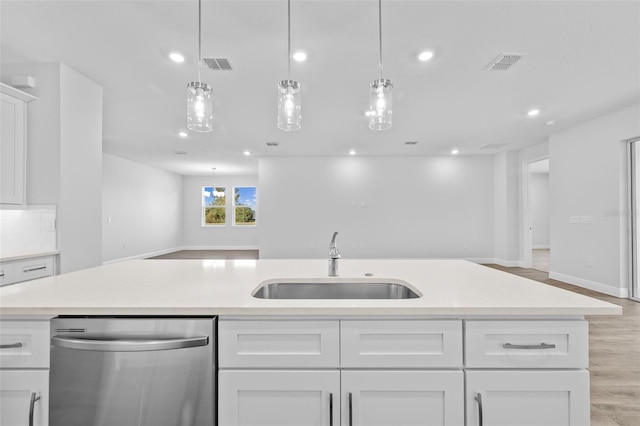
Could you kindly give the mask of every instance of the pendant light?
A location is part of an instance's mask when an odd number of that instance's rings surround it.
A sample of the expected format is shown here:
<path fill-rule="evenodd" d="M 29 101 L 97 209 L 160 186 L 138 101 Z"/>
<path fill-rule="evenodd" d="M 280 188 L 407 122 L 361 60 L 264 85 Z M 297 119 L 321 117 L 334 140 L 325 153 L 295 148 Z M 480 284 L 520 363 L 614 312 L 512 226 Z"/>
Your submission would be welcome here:
<path fill-rule="evenodd" d="M 210 85 L 201 81 L 201 68 L 202 64 L 201 45 L 201 0 L 198 0 L 198 81 L 188 83 L 187 88 L 187 126 L 189 130 L 200 132 L 211 132 L 213 129 L 212 89 Z"/>
<path fill-rule="evenodd" d="M 382 53 L 382 23 L 381 0 L 378 0 L 379 24 L 379 79 L 373 80 L 370 85 L 369 100 L 369 110 L 367 114 L 369 118 L 369 128 L 373 130 L 385 130 L 392 127 L 392 93 L 393 83 L 391 80 L 383 78 Z"/>
<path fill-rule="evenodd" d="M 290 10 L 290 0 L 288 0 L 288 79 L 280 81 L 278 85 L 278 118 L 277 127 L 282 130 L 287 131 L 295 131 L 301 129 L 301 92 L 299 82 L 291 79 L 291 51 Z"/>

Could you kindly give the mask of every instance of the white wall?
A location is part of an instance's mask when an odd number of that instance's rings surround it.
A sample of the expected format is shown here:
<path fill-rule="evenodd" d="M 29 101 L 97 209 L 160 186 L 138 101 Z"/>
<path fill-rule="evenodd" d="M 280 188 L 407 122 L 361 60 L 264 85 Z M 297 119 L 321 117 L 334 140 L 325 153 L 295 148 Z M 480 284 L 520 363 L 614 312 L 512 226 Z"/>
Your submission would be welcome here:
<path fill-rule="evenodd" d="M 183 207 L 184 211 L 183 228 L 183 244 L 186 249 L 258 249 L 258 234 L 263 227 L 262 214 L 259 204 L 262 196 L 261 188 L 257 188 L 257 226 L 253 227 L 244 226 L 240 227 L 232 226 L 232 203 L 234 186 L 258 186 L 258 176 L 218 176 L 214 177 L 190 176 L 183 176 Z M 227 187 L 227 224 L 222 226 L 202 226 L 202 187 L 214 185 Z"/>
<path fill-rule="evenodd" d="M 549 248 L 550 244 L 550 235 L 549 218 L 550 214 L 549 205 L 549 173 L 533 173 L 530 177 L 530 181 L 529 204 L 531 212 L 532 234 L 532 242 L 533 248 Z"/>
<path fill-rule="evenodd" d="M 102 239 L 103 261 L 107 262 L 132 257 L 147 257 L 152 255 L 165 253 L 181 247 L 182 243 L 182 176 L 108 154 L 103 154 L 103 182 Z"/>
<path fill-rule="evenodd" d="M 518 211 L 519 180 L 518 153 L 513 151 L 508 151 L 494 155 L 494 214 L 495 262 L 507 266 L 519 266 L 519 235 L 518 226 L 519 222 Z"/>
<path fill-rule="evenodd" d="M 604 212 L 612 210 L 625 210 L 626 202 L 622 188 L 626 174 L 626 165 L 622 140 L 640 135 L 640 105 L 635 105 L 581 124 L 565 131 L 552 135 L 549 142 L 550 169 L 551 237 L 551 277 L 617 296 L 626 297 L 628 286 L 625 274 L 627 258 L 625 251 L 626 241 L 624 232 L 626 217 L 612 217 Z M 570 224 L 570 216 L 591 216 L 592 224 Z"/>
<path fill-rule="evenodd" d="M 39 98 L 29 105 L 27 155 L 27 204 L 57 204 L 58 216 L 58 270 L 62 273 L 99 265 L 101 261 L 101 199 L 102 101 L 102 87 L 61 63 L 31 63 L 27 64 L 2 64 L 2 82 L 10 82 L 12 75 L 30 75 L 36 78 L 36 89 L 26 90 Z"/>
<path fill-rule="evenodd" d="M 297 157 L 293 158 L 261 158 L 259 162 L 259 189 L 258 206 L 260 217 L 260 258 L 323 258 L 327 256 L 329 241 L 333 231 L 339 231 L 338 246 L 344 258 L 427 258 L 431 257 L 482 258 L 493 258 L 494 242 L 493 157 Z"/>
<path fill-rule="evenodd" d="M 60 271 L 64 273 L 100 265 L 102 261 L 101 229 L 102 195 L 100 190 L 102 186 L 102 107 L 103 91 L 102 87 L 61 63 L 60 72 L 60 193 L 58 213 L 60 264 Z"/>

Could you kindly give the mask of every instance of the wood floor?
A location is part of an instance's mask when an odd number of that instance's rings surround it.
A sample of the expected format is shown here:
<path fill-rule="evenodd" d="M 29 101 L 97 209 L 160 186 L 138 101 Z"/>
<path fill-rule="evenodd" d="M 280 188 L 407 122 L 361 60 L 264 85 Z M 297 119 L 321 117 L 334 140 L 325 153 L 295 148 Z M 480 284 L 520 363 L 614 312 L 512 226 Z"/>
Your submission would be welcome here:
<path fill-rule="evenodd" d="M 640 426 L 640 304 L 626 299 L 621 299 L 588 290 L 548 278 L 548 273 L 534 269 L 508 268 L 495 265 L 487 266 L 557 287 L 572 291 L 622 306 L 623 316 L 588 316 L 589 326 L 591 384 L 591 426 Z M 191 250 L 177 252 L 155 257 L 152 259 L 258 259 L 258 250 L 233 251 Z"/>
<path fill-rule="evenodd" d="M 562 282 L 550 279 L 547 273 L 531 269 L 515 268 L 507 268 L 496 265 L 485 265 L 557 287 L 572 291 L 622 306 L 623 316 L 586 316 L 589 323 L 591 388 L 591 426 L 640 426 L 640 304 L 627 299 L 621 299 L 581 288 Z"/>

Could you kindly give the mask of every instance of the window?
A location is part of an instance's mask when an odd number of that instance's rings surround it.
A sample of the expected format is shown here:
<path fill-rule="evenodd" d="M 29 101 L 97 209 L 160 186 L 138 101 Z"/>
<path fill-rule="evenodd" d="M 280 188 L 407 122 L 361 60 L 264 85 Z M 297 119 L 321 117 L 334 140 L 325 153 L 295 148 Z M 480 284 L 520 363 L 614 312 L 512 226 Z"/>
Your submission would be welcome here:
<path fill-rule="evenodd" d="M 256 187 L 234 187 L 234 194 L 233 204 L 234 210 L 234 226 L 256 226 Z"/>
<path fill-rule="evenodd" d="M 226 194 L 225 187 L 217 187 L 210 186 L 208 187 L 203 187 L 202 199 L 203 211 L 203 226 L 218 225 L 226 225 Z"/>

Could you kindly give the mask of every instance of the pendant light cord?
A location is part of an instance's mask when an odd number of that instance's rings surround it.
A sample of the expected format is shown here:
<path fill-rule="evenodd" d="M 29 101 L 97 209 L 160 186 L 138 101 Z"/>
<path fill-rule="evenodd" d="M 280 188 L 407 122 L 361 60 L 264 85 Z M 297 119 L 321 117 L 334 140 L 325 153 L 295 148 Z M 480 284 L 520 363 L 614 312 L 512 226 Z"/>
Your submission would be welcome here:
<path fill-rule="evenodd" d="M 288 79 L 291 79 L 291 37 L 290 18 L 290 0 L 288 0 Z"/>
<path fill-rule="evenodd" d="M 379 5 L 379 57 L 379 66 L 380 78 L 381 80 L 383 75 L 382 54 L 382 25 L 381 0 L 378 1 Z"/>
<path fill-rule="evenodd" d="M 198 3 L 198 45 L 199 53 L 198 51 L 199 56 L 198 65 L 198 81 L 201 82 L 201 66 L 202 62 L 201 53 L 201 0 L 199 0 Z"/>

